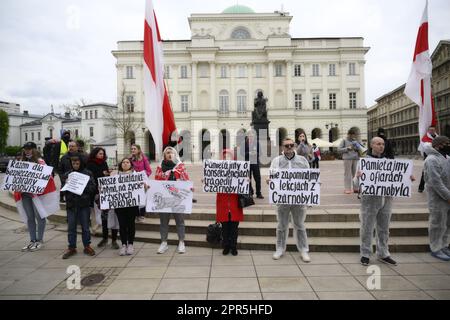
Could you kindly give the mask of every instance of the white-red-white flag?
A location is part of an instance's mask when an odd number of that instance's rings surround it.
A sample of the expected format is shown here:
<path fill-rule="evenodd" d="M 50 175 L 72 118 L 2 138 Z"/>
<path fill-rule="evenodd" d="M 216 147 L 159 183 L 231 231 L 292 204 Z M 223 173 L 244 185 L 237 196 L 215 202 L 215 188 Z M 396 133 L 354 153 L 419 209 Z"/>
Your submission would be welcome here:
<path fill-rule="evenodd" d="M 404 94 L 419 106 L 419 135 L 421 139 L 426 135 L 429 126 L 436 125 L 436 118 L 431 88 L 432 64 L 429 53 L 428 32 L 428 2 L 427 0 L 419 28 L 416 43 L 412 66 L 410 75 L 405 87 Z M 419 150 L 422 151 L 422 142 L 419 147 Z"/>
<path fill-rule="evenodd" d="M 152 135 L 154 140 L 156 153 L 161 154 L 163 146 L 168 144 L 172 132 L 176 130 L 175 122 L 164 81 L 163 48 L 156 17 L 153 6 L 152 0 L 146 0 L 144 38 L 144 65 L 143 69 L 144 77 L 144 99 L 145 123 Z"/>

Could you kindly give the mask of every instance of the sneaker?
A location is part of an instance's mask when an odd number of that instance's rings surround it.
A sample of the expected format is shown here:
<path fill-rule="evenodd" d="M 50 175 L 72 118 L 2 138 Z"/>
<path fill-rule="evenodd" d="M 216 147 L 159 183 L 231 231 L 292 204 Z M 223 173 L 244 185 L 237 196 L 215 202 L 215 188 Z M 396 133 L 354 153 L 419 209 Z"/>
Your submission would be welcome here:
<path fill-rule="evenodd" d="M 450 248 L 446 247 L 447 248 L 443 248 L 441 251 L 445 254 L 450 257 Z"/>
<path fill-rule="evenodd" d="M 106 245 L 108 241 L 108 239 L 103 239 L 98 243 L 97 247 L 101 248 L 106 246 Z"/>
<path fill-rule="evenodd" d="M 309 252 L 303 251 L 305 252 L 301 252 L 301 259 L 304 260 L 302 261 L 307 263 L 311 262 L 311 259 L 308 253 Z"/>
<path fill-rule="evenodd" d="M 450 261 L 450 256 L 446 255 L 443 251 L 444 250 L 440 250 L 436 252 L 432 252 L 431 255 L 434 257 L 443 261 Z"/>
<path fill-rule="evenodd" d="M 370 259 L 366 257 L 361 257 L 361 260 L 360 261 L 363 266 L 368 266 L 370 262 Z"/>
<path fill-rule="evenodd" d="M 222 254 L 224 255 L 228 255 L 230 252 L 230 248 L 229 247 L 225 247 L 223 250 Z"/>
<path fill-rule="evenodd" d="M 29 251 L 32 246 L 34 246 L 34 242 L 32 240 L 28 245 L 24 246 L 21 250 L 23 252 Z"/>
<path fill-rule="evenodd" d="M 232 248 L 231 250 L 231 254 L 234 256 L 237 256 L 238 254 L 238 252 L 236 248 Z"/>
<path fill-rule="evenodd" d="M 177 250 L 178 253 L 182 254 L 186 252 L 184 241 L 179 241 L 179 244 Z"/>
<path fill-rule="evenodd" d="M 418 189 L 418 193 L 423 193 L 424 189 Z"/>
<path fill-rule="evenodd" d="M 378 262 L 379 261 L 386 264 L 394 266 L 397 266 L 397 262 L 390 257 L 385 257 L 387 258 L 378 258 Z"/>
<path fill-rule="evenodd" d="M 123 244 L 119 252 L 120 257 L 121 256 L 125 256 L 127 253 L 127 246 L 124 244 Z"/>
<path fill-rule="evenodd" d="M 166 252 L 169 248 L 167 242 L 162 242 L 157 252 L 158 254 L 162 254 Z"/>
<path fill-rule="evenodd" d="M 67 259 L 73 255 L 75 255 L 77 252 L 78 251 L 74 248 L 67 248 L 62 257 L 62 259 Z"/>
<path fill-rule="evenodd" d="M 280 259 L 283 255 L 283 250 L 279 249 L 277 249 L 275 253 L 273 255 L 273 259 L 276 260 Z"/>
<path fill-rule="evenodd" d="M 29 251 L 32 251 L 33 252 L 38 250 L 41 249 L 42 245 L 41 242 L 37 241 L 33 244 L 34 245 L 30 247 Z"/>
<path fill-rule="evenodd" d="M 83 253 L 90 256 L 94 256 L 95 254 L 95 252 L 90 245 L 89 245 L 85 247 L 83 252 L 85 252 Z"/>
<path fill-rule="evenodd" d="M 345 190 L 344 193 L 347 194 L 351 194 L 354 192 L 351 190 Z"/>
<path fill-rule="evenodd" d="M 117 250 L 120 248 L 120 247 L 117 242 L 116 240 L 113 240 L 111 244 L 111 248 Z"/>
<path fill-rule="evenodd" d="M 134 253 L 134 248 L 133 244 L 129 244 L 126 249 L 126 254 L 129 255 L 133 255 Z"/>

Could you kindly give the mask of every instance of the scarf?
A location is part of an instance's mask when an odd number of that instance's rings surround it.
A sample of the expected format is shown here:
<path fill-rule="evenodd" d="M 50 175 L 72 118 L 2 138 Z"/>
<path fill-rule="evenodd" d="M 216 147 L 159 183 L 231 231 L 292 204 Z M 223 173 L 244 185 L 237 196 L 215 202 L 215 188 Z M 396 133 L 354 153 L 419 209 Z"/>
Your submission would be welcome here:
<path fill-rule="evenodd" d="M 95 158 L 91 161 L 97 164 L 98 165 L 100 165 L 104 163 L 106 161 L 103 159 Z"/>

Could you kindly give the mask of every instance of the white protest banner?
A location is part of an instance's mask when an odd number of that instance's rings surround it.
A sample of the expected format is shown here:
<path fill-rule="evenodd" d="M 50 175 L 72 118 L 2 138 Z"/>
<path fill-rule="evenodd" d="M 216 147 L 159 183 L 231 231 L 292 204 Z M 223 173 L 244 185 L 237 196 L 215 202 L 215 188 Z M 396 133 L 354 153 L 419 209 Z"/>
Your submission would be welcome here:
<path fill-rule="evenodd" d="M 163 181 L 149 180 L 149 188 L 147 191 L 147 199 L 146 212 L 153 212 L 180 213 L 188 214 L 192 214 L 192 203 L 193 193 L 191 190 L 194 184 L 190 181 Z"/>
<path fill-rule="evenodd" d="M 359 162 L 359 169 L 363 175 L 359 179 L 359 187 L 362 195 L 388 196 L 393 197 L 411 197 L 411 179 L 413 164 L 411 160 L 400 160 L 368 158 L 362 158 Z"/>
<path fill-rule="evenodd" d="M 10 160 L 5 173 L 5 178 L 2 185 L 2 190 L 35 194 L 42 194 L 44 191 L 50 179 L 53 167 L 30 162 Z"/>
<path fill-rule="evenodd" d="M 320 169 L 292 169 L 288 170 L 280 170 L 270 173 L 269 191 L 270 203 L 280 205 L 284 204 L 297 205 L 320 205 Z"/>
<path fill-rule="evenodd" d="M 205 160 L 203 163 L 203 192 L 220 193 L 249 194 L 249 186 L 250 162 L 248 161 L 213 160 Z"/>
<path fill-rule="evenodd" d="M 99 197 L 100 203 L 100 208 L 103 210 L 110 209 L 123 208 L 137 206 L 145 206 L 145 194 L 144 183 L 148 180 L 144 172 L 138 172 L 140 173 L 123 174 L 119 174 L 108 177 L 98 178 L 98 183 L 100 191 Z"/>
<path fill-rule="evenodd" d="M 68 191 L 78 195 L 82 195 L 86 186 L 90 179 L 90 176 L 77 172 L 73 172 L 68 175 L 68 178 L 65 185 L 64 186 L 60 191 Z"/>

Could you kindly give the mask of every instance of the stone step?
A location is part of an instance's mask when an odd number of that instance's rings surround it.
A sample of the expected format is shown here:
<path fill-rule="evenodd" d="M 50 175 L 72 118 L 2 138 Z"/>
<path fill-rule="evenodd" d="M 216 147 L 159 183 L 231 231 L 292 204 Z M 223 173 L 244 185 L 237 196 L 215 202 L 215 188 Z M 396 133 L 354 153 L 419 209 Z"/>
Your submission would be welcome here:
<path fill-rule="evenodd" d="M 308 236 L 313 237 L 359 237 L 360 221 L 356 222 L 305 222 Z M 424 221 L 392 221 L 390 225 L 390 236 L 428 236 L 428 222 Z M 244 221 L 239 224 L 239 235 L 276 237 L 277 222 L 250 222 Z M 208 225 L 214 221 L 190 220 L 185 219 L 185 225 L 186 233 L 199 234 L 205 234 Z M 144 222 L 138 223 L 136 226 L 137 230 L 150 231 L 159 231 L 160 222 L 159 219 L 151 219 L 147 218 Z M 176 225 L 174 219 L 171 219 L 169 225 L 169 232 L 176 232 Z M 292 223 L 289 234 L 293 235 Z"/>

